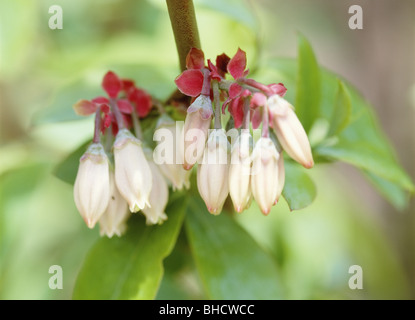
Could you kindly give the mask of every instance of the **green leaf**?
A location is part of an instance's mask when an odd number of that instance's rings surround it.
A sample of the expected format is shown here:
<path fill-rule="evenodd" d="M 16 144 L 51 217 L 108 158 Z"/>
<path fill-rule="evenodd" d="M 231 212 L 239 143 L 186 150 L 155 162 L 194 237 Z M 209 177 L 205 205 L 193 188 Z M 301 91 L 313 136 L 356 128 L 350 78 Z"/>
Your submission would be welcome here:
<path fill-rule="evenodd" d="M 185 225 L 191 248 L 202 283 L 209 298 L 214 299 L 279 299 L 283 297 L 276 265 L 272 258 L 262 250 L 246 231 L 241 228 L 235 221 L 224 212 L 218 216 L 214 216 L 209 213 L 201 199 L 194 197 L 189 204 Z"/>
<path fill-rule="evenodd" d="M 321 88 L 320 69 L 319 67 L 311 46 L 304 36 L 299 35 L 299 40 L 298 49 L 299 53 L 298 60 L 297 85 L 297 91 L 295 103 L 296 112 L 305 130 L 308 132 L 316 119 L 320 114 Z"/>
<path fill-rule="evenodd" d="M 82 81 L 79 81 L 70 85 L 57 89 L 54 97 L 53 97 L 50 105 L 42 109 L 34 115 L 33 122 L 36 125 L 51 123 L 73 121 L 84 119 L 85 117 L 75 114 L 73 107 L 74 104 L 81 99 L 90 99 L 103 94 L 103 92 L 99 85 L 93 86 Z"/>
<path fill-rule="evenodd" d="M 409 196 L 407 192 L 406 192 L 401 188 L 395 184 L 387 180 L 381 178 L 369 172 L 366 172 L 365 175 L 368 180 L 372 183 L 379 192 L 382 195 L 392 204 L 399 210 L 403 210 L 407 205 L 409 200 Z"/>
<path fill-rule="evenodd" d="M 348 125 L 335 138 L 331 137 L 313 148 L 313 155 L 316 163 L 339 160 L 350 164 L 362 170 L 363 173 L 385 197 L 387 188 L 395 194 L 385 198 L 399 208 L 402 204 L 403 200 L 407 198 L 407 194 L 414 192 L 415 188 L 411 179 L 401 166 L 389 141 L 380 127 L 371 105 L 367 103 L 360 93 L 342 78 L 345 91 L 349 97 L 351 107 Z M 296 85 L 296 77 L 299 67 L 294 59 L 273 59 L 267 63 L 266 67 L 258 71 L 257 79 L 266 82 L 283 82 L 288 89 L 286 99 L 291 102 L 298 94 L 298 89 Z M 339 77 L 333 73 L 321 68 L 321 94 L 320 117 L 331 121 L 334 112 L 333 107 L 336 103 L 337 96 L 339 86 L 338 81 Z"/>
<path fill-rule="evenodd" d="M 199 0 L 198 3 L 217 12 L 220 12 L 233 19 L 234 20 L 247 26 L 253 30 L 257 29 L 258 24 L 251 8 L 248 7 L 249 3 L 245 1 L 235 0 L 229 0 L 225 1 L 221 0 Z"/>
<path fill-rule="evenodd" d="M 130 219 L 127 234 L 120 238 L 101 238 L 90 251 L 81 269 L 76 282 L 73 297 L 75 299 L 154 299 L 160 284 L 163 274 L 163 259 L 169 255 L 174 246 L 183 221 L 186 203 L 186 198 L 176 193 L 171 197 L 170 202 L 166 210 L 169 219 L 160 226 L 145 226 L 144 219 L 135 215 Z"/>
<path fill-rule="evenodd" d="M 53 172 L 55 176 L 65 182 L 70 184 L 74 184 L 76 177 L 79 165 L 79 161 L 82 156 L 85 152 L 90 141 L 83 144 L 69 155 L 61 162 L 56 166 Z"/>
<path fill-rule="evenodd" d="M 384 134 L 380 128 L 376 118 L 372 112 L 370 105 L 365 101 L 355 89 L 348 85 L 347 88 L 350 93 L 352 108 L 352 114 L 350 124 L 339 136 L 339 140 L 336 144 L 326 146 L 324 145 L 317 147 L 315 151 L 320 155 L 333 159 L 343 161 L 390 182 L 407 191 L 412 192 L 415 190 L 412 181 L 397 161 L 395 153 Z"/>
<path fill-rule="evenodd" d="M 328 136 L 334 136 L 340 133 L 348 124 L 350 120 L 351 109 L 351 105 L 350 96 L 345 86 L 340 79 L 338 82 L 338 88 L 335 101 L 334 109 L 332 114 Z"/>
<path fill-rule="evenodd" d="M 315 198 L 317 193 L 315 185 L 311 178 L 303 171 L 307 170 L 298 165 L 286 161 L 285 164 L 286 179 L 282 195 L 288 203 L 290 210 L 298 210 L 306 207 L 312 203 Z"/>

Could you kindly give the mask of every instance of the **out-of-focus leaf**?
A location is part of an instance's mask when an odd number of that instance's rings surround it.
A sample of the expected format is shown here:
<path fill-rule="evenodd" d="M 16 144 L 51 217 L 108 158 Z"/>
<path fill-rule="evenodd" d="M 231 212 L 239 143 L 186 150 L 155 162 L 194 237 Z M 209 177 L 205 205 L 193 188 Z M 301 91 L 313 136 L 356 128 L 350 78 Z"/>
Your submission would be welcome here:
<path fill-rule="evenodd" d="M 30 49 L 36 46 L 36 9 L 37 3 L 21 0 L 17 0 L 9 3 L 2 1 L 0 4 L 0 69 L 3 79 L 11 79 L 21 72 L 26 72 L 27 62 L 33 60 L 33 53 Z M 19 19 L 15 19 L 18 14 Z M 26 23 L 21 23 L 23 21 Z"/>
<path fill-rule="evenodd" d="M 127 233 L 123 237 L 105 238 L 100 239 L 90 251 L 84 263 L 78 276 L 73 295 L 74 299 L 154 299 L 161 281 L 163 273 L 162 262 L 171 252 L 175 244 L 184 216 L 186 205 L 186 200 L 183 196 L 176 193 L 171 199 L 166 211 L 169 220 L 159 226 L 145 226 L 144 219 L 134 216 L 130 220 Z"/>
<path fill-rule="evenodd" d="M 409 194 L 404 190 L 395 184 L 388 181 L 366 171 L 365 176 L 385 198 L 398 209 L 403 210 L 406 206 L 408 202 L 409 198 Z"/>
<path fill-rule="evenodd" d="M 396 159 L 395 154 L 384 134 L 380 129 L 369 105 L 360 95 L 357 91 L 350 86 L 346 86 L 350 92 L 353 112 L 350 124 L 339 136 L 338 144 L 318 147 L 315 151 L 320 155 L 346 162 L 366 171 L 376 175 L 381 178 L 387 180 L 408 191 L 413 192 L 414 188 L 412 181 L 398 163 Z"/>
<path fill-rule="evenodd" d="M 252 9 L 249 5 L 248 1 L 232 0 L 223 1 L 221 0 L 199 0 L 198 3 L 207 8 L 212 9 L 216 12 L 220 12 L 240 23 L 245 25 L 254 30 L 257 28 L 257 22 Z"/>
<path fill-rule="evenodd" d="M 310 44 L 304 36 L 299 35 L 298 56 L 297 88 L 295 104 L 296 112 L 303 125 L 304 129 L 308 132 L 316 119 L 320 114 L 321 88 L 320 69 Z"/>
<path fill-rule="evenodd" d="M 94 87 L 81 82 L 79 82 L 67 87 L 61 88 L 54 98 L 49 106 L 34 115 L 33 123 L 37 125 L 48 123 L 61 122 L 79 120 L 84 118 L 75 113 L 73 106 L 76 102 L 82 99 L 91 99 L 99 95 L 103 95 L 103 92 L 100 86 Z"/>
<path fill-rule="evenodd" d="M 190 199 L 185 225 L 194 258 L 204 287 L 208 297 L 212 299 L 279 299 L 283 297 L 276 265 L 272 258 L 262 250 L 254 240 L 229 216 L 225 212 L 218 216 L 211 216 L 200 198 Z"/>
<path fill-rule="evenodd" d="M 286 179 L 282 195 L 288 203 L 290 210 L 298 210 L 306 207 L 312 203 L 316 196 L 317 191 L 314 183 L 307 173 L 304 173 L 305 169 L 295 164 L 286 161 L 285 163 Z"/>
<path fill-rule="evenodd" d="M 371 182 L 376 184 L 379 190 L 385 190 L 386 182 L 390 190 L 394 185 L 394 201 L 390 196 L 386 198 L 393 204 L 401 207 L 404 198 L 402 194 L 398 196 L 397 190 L 400 189 L 402 193 L 412 193 L 415 189 L 413 183 L 410 178 L 400 165 L 392 147 L 380 128 L 371 106 L 364 99 L 359 92 L 342 79 L 345 89 L 350 97 L 351 107 L 349 124 L 338 135 L 336 140 L 324 141 L 313 149 L 313 154 L 316 162 L 324 161 L 324 162 L 337 160 L 346 162 L 360 169 L 364 172 L 376 176 Z M 266 69 L 259 70 L 257 79 L 267 82 L 283 82 L 288 89 L 286 97 L 291 102 L 297 94 L 295 77 L 298 67 L 294 59 L 274 59 L 268 62 Z M 338 76 L 322 68 L 321 73 L 322 94 L 320 116 L 328 121 L 332 118 L 338 87 Z"/>
<path fill-rule="evenodd" d="M 20 167 L 18 168 L 14 168 L 0 175 L 0 194 L 8 199 L 12 197 L 20 196 L 23 194 L 31 192 L 36 186 L 36 185 L 44 175 L 46 171 L 46 165 L 42 163 L 34 163 L 29 165 Z"/>
<path fill-rule="evenodd" d="M 336 96 L 335 104 L 330 123 L 330 127 L 329 129 L 328 136 L 333 136 L 339 134 L 348 124 L 350 120 L 351 108 L 351 104 L 350 97 L 342 81 L 338 80 L 338 90 Z"/>
<path fill-rule="evenodd" d="M 79 165 L 79 161 L 82 156 L 85 152 L 90 141 L 83 144 L 69 155 L 61 162 L 58 164 L 54 170 L 54 175 L 61 180 L 70 184 L 74 184 L 76 177 Z"/>

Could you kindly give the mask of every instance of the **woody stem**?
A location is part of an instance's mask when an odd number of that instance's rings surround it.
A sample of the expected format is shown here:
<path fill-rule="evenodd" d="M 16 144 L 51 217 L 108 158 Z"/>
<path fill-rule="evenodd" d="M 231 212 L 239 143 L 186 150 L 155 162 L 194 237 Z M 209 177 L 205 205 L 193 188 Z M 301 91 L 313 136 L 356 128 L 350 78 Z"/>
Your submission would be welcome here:
<path fill-rule="evenodd" d="M 181 71 L 186 70 L 186 56 L 192 47 L 201 49 L 199 36 L 194 8 L 192 0 L 166 0 L 170 19 L 174 35 L 179 58 Z"/>

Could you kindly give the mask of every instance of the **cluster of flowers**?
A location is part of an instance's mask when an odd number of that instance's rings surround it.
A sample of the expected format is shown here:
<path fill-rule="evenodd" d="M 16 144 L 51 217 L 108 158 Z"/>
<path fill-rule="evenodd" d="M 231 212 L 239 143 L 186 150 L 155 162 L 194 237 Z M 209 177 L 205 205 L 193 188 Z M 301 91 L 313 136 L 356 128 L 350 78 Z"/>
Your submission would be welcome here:
<path fill-rule="evenodd" d="M 219 214 L 229 193 L 237 213 L 249 207 L 253 197 L 265 216 L 278 201 L 283 189 L 285 178 L 282 150 L 286 151 L 289 156 L 307 168 L 311 168 L 314 164 L 310 146 L 307 136 L 291 105 L 283 97 L 287 89 L 280 83 L 265 85 L 247 77 L 249 72 L 246 68 L 247 63 L 245 52 L 239 49 L 232 59 L 224 54 L 217 57 L 215 66 L 209 59 L 205 67 L 203 51 L 192 48 L 187 57 L 187 69 L 174 80 L 180 91 L 194 99 L 188 110 L 184 126 L 184 167 L 187 171 L 198 161 L 197 178 L 198 189 L 210 213 Z M 232 116 L 235 129 L 241 129 L 237 138 L 230 144 L 221 123 L 221 113 L 225 114 L 226 108 Z M 250 132 L 250 123 L 255 130 L 262 124 L 261 138 L 257 141 L 251 153 L 250 147 L 252 139 Z M 279 142 L 273 141 L 270 137 L 269 126 L 273 129 Z M 214 129 L 208 133 L 214 113 Z M 226 74 L 230 74 L 233 79 L 226 79 Z M 194 129 L 198 133 L 195 138 Z"/>
<path fill-rule="evenodd" d="M 245 52 L 239 49 L 232 59 L 224 54 L 217 57 L 215 65 L 208 59 L 206 67 L 203 52 L 192 47 L 186 59 L 187 69 L 174 80 L 178 88 L 183 94 L 192 97 L 191 103 L 187 110 L 184 126 L 180 126 L 162 111 L 153 138 L 159 143 L 154 151 L 148 148 L 143 142 L 139 119 L 146 117 L 155 104 L 162 110 L 163 106 L 143 90 L 136 87 L 133 81 L 120 79 L 115 73 L 109 72 L 105 75 L 102 85 L 108 97 L 100 97 L 90 100 L 81 100 L 74 105 L 75 112 L 80 115 L 90 115 L 95 113 L 95 129 L 93 142 L 81 158 L 74 188 L 74 198 L 77 207 L 88 227 L 93 228 L 98 221 L 102 235 L 121 235 L 125 228 L 129 214 L 140 211 L 145 215 L 148 224 L 158 224 L 168 218 L 164 212 L 168 199 L 168 182 L 174 190 L 189 188 L 189 178 L 192 167 L 197 163 L 197 188 L 211 214 L 219 214 L 229 194 L 237 212 L 241 212 L 246 209 L 254 198 L 264 214 L 268 214 L 272 206 L 277 203 L 284 186 L 285 175 L 282 151 L 286 151 L 289 156 L 307 168 L 311 168 L 314 164 L 307 136 L 291 105 L 283 97 L 287 89 L 280 83 L 265 85 L 247 77 Z M 222 127 L 221 114 L 227 111 L 231 114 L 237 136 L 229 143 L 227 134 Z M 251 151 L 252 138 L 250 127 L 257 130 L 261 125 L 261 136 Z M 278 141 L 270 138 L 269 126 L 273 129 Z M 101 140 L 101 135 L 106 140 L 105 147 Z M 214 116 L 214 129 L 210 129 Z"/>
<path fill-rule="evenodd" d="M 139 120 L 147 116 L 155 103 L 148 93 L 136 87 L 133 81 L 120 79 L 114 72 L 108 72 L 104 77 L 102 85 L 108 97 L 100 97 L 90 100 L 81 100 L 74 105 L 75 112 L 80 115 L 90 115 L 95 113 L 95 129 L 93 141 L 81 159 L 74 187 L 74 198 L 76 206 L 88 227 L 92 228 L 99 222 L 101 235 L 111 237 L 115 234 L 119 236 L 124 232 L 130 212 L 142 211 L 148 224 L 155 224 L 163 222 L 167 217 L 164 211 L 168 200 L 168 185 L 161 172 L 159 166 L 154 163 L 152 156 L 152 151 L 143 144 Z M 107 140 L 105 144 L 107 148 L 101 143 L 101 135 Z M 181 188 L 185 183 L 174 185 Z M 134 128 L 135 135 L 129 130 Z"/>

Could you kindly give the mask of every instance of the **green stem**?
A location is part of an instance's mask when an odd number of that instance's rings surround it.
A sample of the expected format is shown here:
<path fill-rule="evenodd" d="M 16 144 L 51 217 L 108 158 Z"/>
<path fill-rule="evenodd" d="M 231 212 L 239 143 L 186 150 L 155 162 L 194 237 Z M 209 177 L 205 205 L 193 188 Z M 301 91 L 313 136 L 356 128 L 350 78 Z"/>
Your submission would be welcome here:
<path fill-rule="evenodd" d="M 181 71 L 186 70 L 186 56 L 192 47 L 201 49 L 199 36 L 194 8 L 192 0 L 166 0 L 170 19 L 174 35 L 179 58 Z"/>
<path fill-rule="evenodd" d="M 215 115 L 214 128 L 216 129 L 220 129 L 222 128 L 221 119 L 221 112 L 220 99 L 220 95 L 218 82 L 219 81 L 215 80 L 212 82 L 213 96 L 214 97 Z"/>
<path fill-rule="evenodd" d="M 134 109 L 131 115 L 133 123 L 134 131 L 137 138 L 142 141 L 143 140 L 143 136 L 141 126 L 139 122 L 139 119 L 137 114 L 135 110 Z"/>
<path fill-rule="evenodd" d="M 249 99 L 244 99 L 244 105 L 243 103 L 244 111 L 244 115 L 242 125 L 242 129 L 244 129 L 249 130 L 250 126 L 250 103 Z"/>
<path fill-rule="evenodd" d="M 124 129 L 125 127 L 124 121 L 121 113 L 117 105 L 117 103 L 116 99 L 112 98 L 110 100 L 110 107 L 115 117 L 118 127 L 119 130 Z"/>
<path fill-rule="evenodd" d="M 95 116 L 95 123 L 94 132 L 93 143 L 100 143 L 100 139 L 101 121 L 101 111 L 99 107 L 98 106 Z"/>
<path fill-rule="evenodd" d="M 264 137 L 269 138 L 269 120 L 268 107 L 267 103 L 263 106 L 262 131 L 262 135 L 260 136 Z"/>

